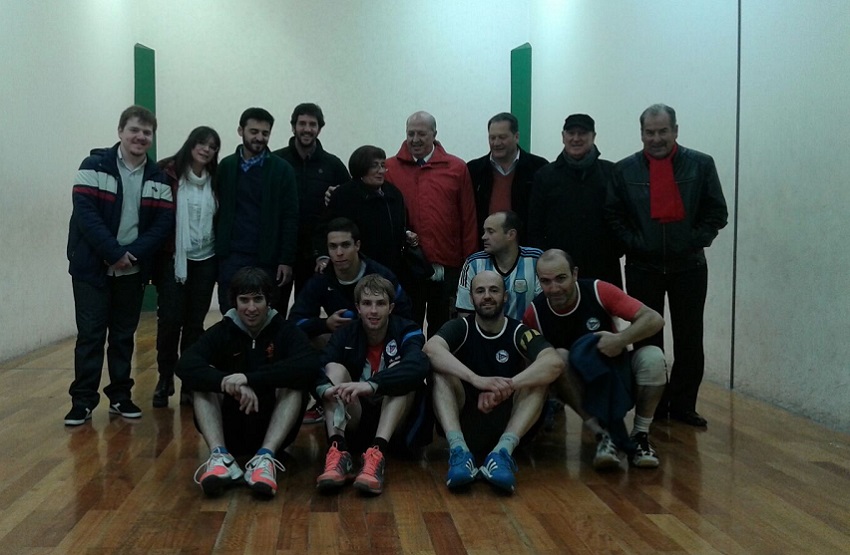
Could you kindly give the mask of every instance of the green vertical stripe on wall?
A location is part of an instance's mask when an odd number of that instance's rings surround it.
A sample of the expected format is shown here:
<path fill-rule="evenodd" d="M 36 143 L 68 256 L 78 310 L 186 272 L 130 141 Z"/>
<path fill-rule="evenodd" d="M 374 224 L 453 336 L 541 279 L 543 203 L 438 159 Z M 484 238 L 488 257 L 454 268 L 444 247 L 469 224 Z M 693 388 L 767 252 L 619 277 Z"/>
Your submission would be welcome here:
<path fill-rule="evenodd" d="M 511 51 L 511 112 L 519 121 L 519 144 L 525 151 L 530 151 L 531 143 L 532 61 L 532 47 L 528 42 Z"/>
<path fill-rule="evenodd" d="M 134 104 L 142 106 L 156 113 L 155 61 L 155 51 L 152 49 L 137 43 L 134 47 L 134 76 L 135 80 L 134 89 Z M 154 136 L 154 142 L 148 154 L 150 158 L 156 160 L 156 139 Z"/>
<path fill-rule="evenodd" d="M 134 104 L 142 106 L 156 113 L 155 72 L 155 51 L 141 44 L 135 44 L 134 49 Z M 157 310 L 157 294 L 154 287 L 146 287 L 143 299 L 142 310 L 146 312 L 151 312 Z M 149 159 L 157 160 L 156 149 L 156 134 L 148 155 Z"/>

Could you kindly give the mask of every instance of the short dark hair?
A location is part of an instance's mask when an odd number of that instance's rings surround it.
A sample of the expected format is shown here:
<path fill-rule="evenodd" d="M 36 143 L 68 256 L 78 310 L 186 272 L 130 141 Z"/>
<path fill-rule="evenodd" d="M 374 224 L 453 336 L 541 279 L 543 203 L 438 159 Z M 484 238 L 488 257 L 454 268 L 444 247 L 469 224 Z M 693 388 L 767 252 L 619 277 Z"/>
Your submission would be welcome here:
<path fill-rule="evenodd" d="M 348 218 L 343 217 L 339 217 L 331 220 L 326 227 L 326 235 L 332 232 L 337 232 L 350 233 L 354 241 L 356 242 L 360 240 L 360 232 L 356 223 Z"/>
<path fill-rule="evenodd" d="M 639 118 L 641 130 L 643 129 L 646 116 L 655 116 L 665 112 L 669 117 L 671 127 L 676 127 L 677 123 L 675 110 L 673 108 L 662 103 L 658 103 L 650 106 L 643 111 Z"/>
<path fill-rule="evenodd" d="M 386 160 L 386 154 L 384 150 L 378 147 L 370 145 L 363 145 L 353 151 L 349 159 L 348 166 L 353 179 L 359 179 L 366 175 L 375 161 L 380 160 Z"/>
<path fill-rule="evenodd" d="M 502 227 L 503 232 L 507 233 L 509 230 L 513 229 L 517 231 L 518 236 L 522 230 L 522 221 L 518 214 L 511 210 L 507 210 L 494 213 L 490 215 L 502 214 L 504 217 L 504 221 Z"/>
<path fill-rule="evenodd" d="M 566 260 L 570 271 L 574 272 L 576 267 L 573 259 L 566 251 L 559 249 L 549 249 L 544 251 L 538 260 L 538 262 L 548 262 L 560 258 Z"/>
<path fill-rule="evenodd" d="M 123 111 L 120 116 L 118 129 L 123 130 L 128 120 L 135 117 L 141 122 L 150 125 L 155 133 L 157 129 L 157 121 L 156 117 L 152 111 L 142 106 L 136 105 L 132 105 Z"/>
<path fill-rule="evenodd" d="M 173 161 L 175 174 L 179 178 L 184 175 L 192 162 L 192 151 L 196 145 L 206 143 L 211 140 L 215 143 L 216 151 L 205 167 L 210 177 L 214 177 L 217 169 L 218 161 L 218 152 L 221 146 L 220 138 L 217 132 L 210 127 L 205 126 L 201 126 L 192 130 L 184 143 L 175 155 L 159 162 L 160 167 L 164 167 Z"/>
<path fill-rule="evenodd" d="M 364 292 L 368 294 L 383 294 L 387 296 L 389 302 L 393 303 L 395 299 L 395 289 L 392 283 L 384 277 L 378 274 L 368 274 L 359 280 L 355 286 L 354 291 L 355 304 L 359 304 Z"/>
<path fill-rule="evenodd" d="M 261 122 L 268 122 L 271 129 L 274 124 L 274 117 L 265 109 L 257 107 L 252 107 L 245 110 L 240 117 L 239 123 L 239 127 L 244 128 L 248 121 L 251 119 Z"/>
<path fill-rule="evenodd" d="M 304 115 L 314 117 L 317 121 L 320 129 L 324 127 L 325 122 L 322 110 L 316 103 L 301 103 L 295 107 L 292 113 L 290 123 L 293 127 L 296 124 L 299 116 Z"/>
<path fill-rule="evenodd" d="M 510 123 L 510 129 L 511 133 L 516 134 L 519 130 L 518 123 L 518 119 L 512 114 L 508 112 L 502 112 L 492 117 L 488 122 L 488 132 L 490 127 L 493 123 L 506 121 Z"/>
<path fill-rule="evenodd" d="M 265 270 L 255 267 L 244 267 L 236 272 L 231 281 L 229 287 L 229 298 L 231 305 L 235 307 L 237 303 L 237 297 L 241 295 L 256 293 L 262 293 L 270 306 L 277 301 L 277 288 L 271 277 Z"/>

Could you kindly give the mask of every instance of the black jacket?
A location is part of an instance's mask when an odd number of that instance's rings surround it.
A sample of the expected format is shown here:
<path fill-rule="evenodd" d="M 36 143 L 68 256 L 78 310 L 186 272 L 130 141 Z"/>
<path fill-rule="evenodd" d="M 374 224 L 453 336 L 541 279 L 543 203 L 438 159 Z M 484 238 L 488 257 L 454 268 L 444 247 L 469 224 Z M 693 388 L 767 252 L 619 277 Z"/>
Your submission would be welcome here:
<path fill-rule="evenodd" d="M 599 158 L 587 169 L 578 169 L 570 166 L 563 151 L 557 159 L 537 172 L 532 193 L 529 217 L 529 245 L 545 250 L 553 248 L 562 249 L 571 255 L 579 269 L 580 277 L 606 281 L 622 288 L 622 280 L 619 260 L 622 254 L 622 247 L 605 219 L 605 207 L 607 191 L 612 177 L 613 163 Z"/>
<path fill-rule="evenodd" d="M 649 168 L 644 153 L 640 151 L 618 162 L 615 167 L 614 178 L 609 193 L 606 209 L 606 218 L 619 238 L 626 246 L 626 263 L 640 268 L 667 273 L 686 270 L 706 264 L 704 248 L 710 246 L 720 229 L 726 226 L 728 215 L 726 203 L 713 159 L 708 155 L 679 145 L 673 160 L 674 176 L 680 192 L 686 215 L 683 221 L 662 224 L 650 217 Z"/>
<path fill-rule="evenodd" d="M 324 196 L 328 187 L 339 185 L 348 181 L 350 176 L 346 167 L 339 158 L 323 150 L 320 140 L 316 139 L 316 150 L 306 159 L 302 159 L 295 146 L 295 137 L 290 137 L 289 146 L 273 152 L 273 154 L 287 161 L 294 169 L 298 188 L 299 214 L 298 247 L 298 259 L 315 259 L 317 255 L 313 250 L 312 240 L 315 226 L 325 207 Z"/>
<path fill-rule="evenodd" d="M 360 231 L 361 253 L 387 267 L 399 276 L 404 269 L 402 252 L 406 239 L 405 235 L 407 216 L 404 200 L 401 191 L 391 183 L 385 182 L 382 186 L 383 195 L 364 184 L 359 178 L 344 184 L 334 191 L 321 222 L 316 228 L 314 240 L 315 250 L 324 255 L 327 254 L 327 234 L 324 226 L 333 218 L 346 217 L 355 222 Z"/>
<path fill-rule="evenodd" d="M 548 163 L 546 159 L 527 152 L 519 148 L 520 154 L 514 172 L 514 176 L 511 189 L 511 206 L 513 211 L 517 213 L 526 229 L 529 225 L 529 204 L 535 173 Z M 483 228 L 484 220 L 488 218 L 493 186 L 493 171 L 489 153 L 482 157 L 469 161 L 467 165 L 472 181 L 474 189 L 478 228 L 479 236 Z"/>
<path fill-rule="evenodd" d="M 384 369 L 372 375 L 368 381 L 377 386 L 376 394 L 391 396 L 402 396 L 424 386 L 424 381 L 430 370 L 430 363 L 428 358 L 422 351 L 425 339 L 420 327 L 412 321 L 390 314 L 383 355 Z M 352 380 L 359 381 L 366 362 L 368 345 L 365 331 L 358 320 L 336 330 L 321 354 L 320 359 L 322 368 L 330 362 L 336 362 L 346 367 Z M 324 384 L 332 384 L 324 373 L 319 378 L 316 384 L 317 388 Z"/>
<path fill-rule="evenodd" d="M 312 338 L 329 332 L 326 323 L 327 318 L 321 318 L 322 308 L 327 316 L 339 310 L 346 309 L 356 313 L 356 307 L 353 294 L 354 286 L 342 286 L 336 277 L 332 264 L 330 263 L 323 271 L 312 276 L 303 289 L 297 296 L 289 314 L 289 319 Z M 411 301 L 400 285 L 396 276 L 388 268 L 361 255 L 362 262 L 366 264 L 365 275 L 376 273 L 388 279 L 395 288 L 394 313 L 407 318 L 413 318 Z"/>
<path fill-rule="evenodd" d="M 176 373 L 186 387 L 194 391 L 211 392 L 221 392 L 221 380 L 228 374 L 244 373 L 248 380 L 248 385 L 254 389 L 288 388 L 307 391 L 314 385 L 320 374 L 318 353 L 312 348 L 306 335 L 277 312 L 255 338 L 233 320 L 239 317 L 232 308 L 222 320 L 205 332 L 181 357 L 176 368 Z"/>

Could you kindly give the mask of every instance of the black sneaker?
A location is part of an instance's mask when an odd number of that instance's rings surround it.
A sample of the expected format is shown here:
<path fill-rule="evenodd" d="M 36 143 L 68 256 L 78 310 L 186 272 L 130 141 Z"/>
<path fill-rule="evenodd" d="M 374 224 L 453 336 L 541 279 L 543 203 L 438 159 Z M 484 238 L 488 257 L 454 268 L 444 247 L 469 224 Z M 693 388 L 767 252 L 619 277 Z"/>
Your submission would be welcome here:
<path fill-rule="evenodd" d="M 175 390 L 173 377 L 168 377 L 160 376 L 156 386 L 152 402 L 154 408 L 163 408 L 168 406 L 168 397 L 174 394 Z"/>
<path fill-rule="evenodd" d="M 632 466 L 640 468 L 657 468 L 660 463 L 656 453 L 648 438 L 648 434 L 644 432 L 639 432 L 632 435 L 631 439 L 637 444 L 636 451 L 630 456 L 630 462 Z"/>
<path fill-rule="evenodd" d="M 129 399 L 125 399 L 110 404 L 109 412 L 113 414 L 117 414 L 123 417 L 134 419 L 142 417 L 142 410 Z"/>
<path fill-rule="evenodd" d="M 92 410 L 86 407 L 78 406 L 73 406 L 71 410 L 67 414 L 64 419 L 64 426 L 78 426 L 83 424 L 92 417 Z"/>

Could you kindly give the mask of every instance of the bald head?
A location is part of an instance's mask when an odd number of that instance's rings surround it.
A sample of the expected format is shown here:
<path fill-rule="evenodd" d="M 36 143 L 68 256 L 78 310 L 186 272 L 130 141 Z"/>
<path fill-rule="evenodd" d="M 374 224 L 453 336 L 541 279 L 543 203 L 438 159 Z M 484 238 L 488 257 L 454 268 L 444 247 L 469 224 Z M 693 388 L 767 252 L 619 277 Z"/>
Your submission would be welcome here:
<path fill-rule="evenodd" d="M 436 134 L 436 120 L 429 112 L 419 111 L 413 114 L 407 119 L 406 128 L 406 143 L 411 154 L 415 160 L 427 157 L 433 151 Z"/>

